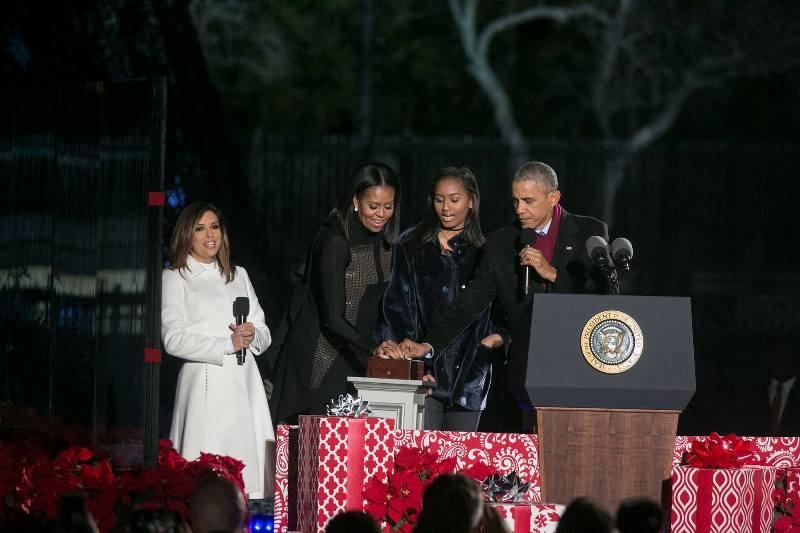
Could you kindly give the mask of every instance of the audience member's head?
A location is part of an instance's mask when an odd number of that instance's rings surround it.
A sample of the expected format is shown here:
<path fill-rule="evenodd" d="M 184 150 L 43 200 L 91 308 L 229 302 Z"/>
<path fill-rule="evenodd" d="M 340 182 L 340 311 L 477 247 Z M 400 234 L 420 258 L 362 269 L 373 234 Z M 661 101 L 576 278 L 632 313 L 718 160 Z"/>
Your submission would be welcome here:
<path fill-rule="evenodd" d="M 483 509 L 483 515 L 477 530 L 481 533 L 512 533 L 502 517 L 501 517 L 496 509 L 487 504 L 484 504 Z"/>
<path fill-rule="evenodd" d="M 85 492 L 64 494 L 59 501 L 58 506 L 58 514 L 55 525 L 53 530 L 58 533 L 97 533 L 99 530 L 87 506 L 87 498 Z"/>
<path fill-rule="evenodd" d="M 418 533 L 436 533 L 445 531 L 451 533 L 470 533 L 475 530 L 483 514 L 483 502 L 480 488 L 476 481 L 472 479 L 459 474 L 444 474 L 437 477 L 424 492 L 422 511 L 414 531 Z"/>
<path fill-rule="evenodd" d="M 334 516 L 328 523 L 325 529 L 325 533 L 380 533 L 380 528 L 377 522 L 369 514 L 359 511 L 347 511 Z"/>
<path fill-rule="evenodd" d="M 244 499 L 240 491 L 234 484 L 227 480 L 215 477 L 202 482 L 196 489 L 190 500 L 190 510 L 193 533 L 228 532 L 238 532 L 242 531 L 246 510 Z"/>
<path fill-rule="evenodd" d="M 556 533 L 612 533 L 613 529 L 613 522 L 609 513 L 587 498 L 579 498 L 570 503 L 565 510 L 558 522 Z"/>
<path fill-rule="evenodd" d="M 164 509 L 135 509 L 129 514 L 127 522 L 127 529 L 113 529 L 110 531 L 124 531 L 130 533 L 191 533 L 188 525 L 181 515 L 177 512 Z"/>
<path fill-rule="evenodd" d="M 663 513 L 659 504 L 651 499 L 645 498 L 631 498 L 622 502 L 617 512 L 616 522 L 619 533 L 658 533 L 662 531 Z"/>

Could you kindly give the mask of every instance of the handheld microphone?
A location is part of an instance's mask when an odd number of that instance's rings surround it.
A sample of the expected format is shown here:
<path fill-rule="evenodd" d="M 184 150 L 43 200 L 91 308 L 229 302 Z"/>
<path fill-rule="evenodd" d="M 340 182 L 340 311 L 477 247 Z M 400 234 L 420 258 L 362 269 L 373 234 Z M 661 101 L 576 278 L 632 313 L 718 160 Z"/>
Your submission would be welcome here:
<path fill-rule="evenodd" d="M 633 257 L 633 247 L 630 241 L 626 238 L 618 237 L 611 244 L 611 249 L 613 260 L 624 272 L 629 272 L 631 269 L 631 261 Z"/>
<path fill-rule="evenodd" d="M 233 313 L 235 317 L 237 326 L 247 322 L 247 316 L 249 313 L 249 297 L 237 297 L 233 303 Z M 238 365 L 243 365 L 245 359 L 246 349 L 243 348 L 236 353 Z"/>
<path fill-rule="evenodd" d="M 531 228 L 525 228 L 520 231 L 519 241 L 522 247 L 532 247 L 535 243 L 537 238 L 537 234 L 535 230 Z M 524 279 L 523 294 L 527 296 L 530 292 L 530 276 L 531 266 L 524 266 Z"/>

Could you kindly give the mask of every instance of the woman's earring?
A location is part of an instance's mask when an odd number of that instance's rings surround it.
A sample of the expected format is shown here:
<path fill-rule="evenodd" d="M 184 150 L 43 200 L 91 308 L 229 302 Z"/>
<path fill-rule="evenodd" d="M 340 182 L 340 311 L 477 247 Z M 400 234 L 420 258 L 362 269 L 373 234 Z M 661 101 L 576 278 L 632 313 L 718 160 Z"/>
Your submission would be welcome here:
<path fill-rule="evenodd" d="M 356 206 L 354 206 L 354 212 L 358 212 L 358 207 Z"/>

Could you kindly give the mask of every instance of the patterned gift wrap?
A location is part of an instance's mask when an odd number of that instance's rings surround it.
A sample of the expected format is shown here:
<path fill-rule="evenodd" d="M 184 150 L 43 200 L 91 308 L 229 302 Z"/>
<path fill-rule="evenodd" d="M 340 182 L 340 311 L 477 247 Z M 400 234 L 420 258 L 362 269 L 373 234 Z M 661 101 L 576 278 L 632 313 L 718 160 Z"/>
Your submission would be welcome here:
<path fill-rule="evenodd" d="M 800 468 L 796 467 L 791 467 L 782 469 L 784 474 L 784 491 L 786 492 L 795 493 L 800 492 Z"/>
<path fill-rule="evenodd" d="M 761 465 L 777 467 L 785 467 L 800 466 L 800 437 L 743 437 L 743 439 L 752 440 L 758 452 Z M 673 467 L 681 464 L 681 454 L 690 451 L 691 443 L 696 440 L 701 440 L 707 438 L 700 436 L 677 436 L 673 458 Z"/>
<path fill-rule="evenodd" d="M 531 481 L 531 486 L 525 499 L 534 502 L 540 501 L 540 479 L 538 461 L 538 449 L 535 435 L 519 434 L 472 433 L 412 430 L 395 430 L 393 436 L 396 443 L 383 444 L 383 438 L 375 440 L 381 443 L 382 456 L 379 462 L 382 468 L 375 467 L 375 471 L 384 471 L 391 463 L 391 455 L 403 446 L 424 448 L 437 452 L 442 458 L 457 457 L 458 469 L 467 467 L 478 462 L 484 462 L 503 472 L 515 471 L 526 481 Z M 298 434 L 298 426 L 279 426 L 277 432 L 276 456 L 275 531 L 292 531 L 297 524 L 296 484 L 294 470 L 297 461 L 299 445 L 293 444 Z M 750 437 L 754 442 L 763 463 L 770 466 L 787 468 L 800 465 L 800 437 Z M 686 472 L 676 472 L 683 452 L 688 450 L 694 440 L 706 438 L 701 436 L 677 436 L 673 460 L 673 479 L 687 477 Z M 677 500 L 683 490 L 679 481 L 673 489 L 673 519 L 683 519 L 687 513 L 687 505 Z M 325 507 L 334 508 L 333 500 L 341 503 L 341 497 L 327 497 Z M 304 511 L 308 517 L 312 505 L 310 496 L 304 500 Z M 730 503 L 724 503 L 727 514 L 732 514 Z M 336 456 L 341 458 L 343 452 L 341 444 Z M 316 487 L 321 476 L 318 468 Z M 716 528 L 709 531 L 723 531 L 725 528 Z M 365 456 L 375 457 L 365 450 Z M 312 483 L 308 480 L 306 486 L 311 487 Z M 367 473 L 366 480 L 372 475 Z"/>
<path fill-rule="evenodd" d="M 444 431 L 407 430 L 396 430 L 396 450 L 404 446 L 421 448 L 438 453 L 441 459 L 457 457 L 457 469 L 460 470 L 477 463 L 484 463 L 504 474 L 515 471 L 522 480 L 531 484 L 524 500 L 531 502 L 541 502 L 540 478 L 536 435 L 505 433 L 479 433 Z"/>
<path fill-rule="evenodd" d="M 395 447 L 394 420 L 380 418 L 361 418 L 300 416 L 299 421 L 298 454 L 298 498 L 297 502 L 298 530 L 304 532 L 324 532 L 324 528 L 330 518 L 345 510 L 363 510 L 364 502 L 362 492 L 365 481 L 375 475 L 386 476 L 392 460 Z"/>
<path fill-rule="evenodd" d="M 707 533 L 769 533 L 773 516 L 772 492 L 775 485 L 776 469 L 772 467 L 750 467 L 723 469 L 712 469 L 683 466 L 674 466 L 672 477 L 671 533 Z"/>
<path fill-rule="evenodd" d="M 565 509 L 565 505 L 534 503 L 523 503 L 489 503 L 499 513 L 512 533 L 554 533 L 559 519 Z"/>
<path fill-rule="evenodd" d="M 283 533 L 297 529 L 297 473 L 298 441 L 299 425 L 279 425 L 276 430 L 276 457 L 275 480 L 274 513 L 274 531 Z"/>

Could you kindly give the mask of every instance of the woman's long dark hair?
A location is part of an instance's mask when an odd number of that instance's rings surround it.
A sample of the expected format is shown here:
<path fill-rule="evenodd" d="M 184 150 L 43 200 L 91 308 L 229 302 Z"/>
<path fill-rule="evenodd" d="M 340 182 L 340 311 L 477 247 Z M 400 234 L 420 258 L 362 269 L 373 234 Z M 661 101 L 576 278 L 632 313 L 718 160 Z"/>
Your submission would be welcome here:
<path fill-rule="evenodd" d="M 486 242 L 481 228 L 479 216 L 480 194 L 476 178 L 470 169 L 466 167 L 445 167 L 437 171 L 430 185 L 427 201 L 427 211 L 424 219 L 417 225 L 412 237 L 412 243 L 417 245 L 434 240 L 441 223 L 434 207 L 434 198 L 437 186 L 442 179 L 451 178 L 459 180 L 467 193 L 473 201 L 473 206 L 467 214 L 462 234 L 466 242 L 474 248 L 479 248 Z"/>
<path fill-rule="evenodd" d="M 383 231 L 383 238 L 387 244 L 392 244 L 396 241 L 399 234 L 401 195 L 400 183 L 394 171 L 389 166 L 379 163 L 370 163 L 358 169 L 351 178 L 349 184 L 342 193 L 336 205 L 328 215 L 327 223 L 339 225 L 344 234 L 349 241 L 349 226 L 351 221 L 357 218 L 353 208 L 353 197 L 356 196 L 360 198 L 368 188 L 375 186 L 385 186 L 394 188 L 394 209 L 393 214 Z"/>

